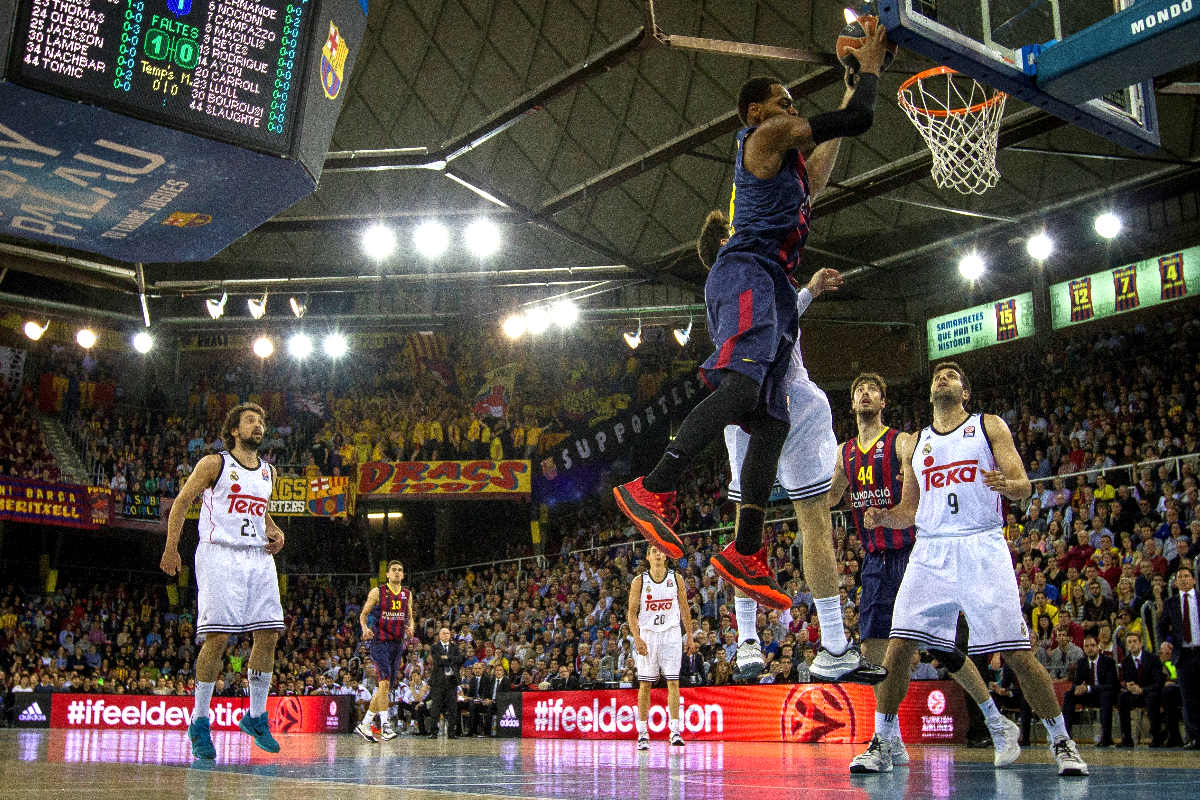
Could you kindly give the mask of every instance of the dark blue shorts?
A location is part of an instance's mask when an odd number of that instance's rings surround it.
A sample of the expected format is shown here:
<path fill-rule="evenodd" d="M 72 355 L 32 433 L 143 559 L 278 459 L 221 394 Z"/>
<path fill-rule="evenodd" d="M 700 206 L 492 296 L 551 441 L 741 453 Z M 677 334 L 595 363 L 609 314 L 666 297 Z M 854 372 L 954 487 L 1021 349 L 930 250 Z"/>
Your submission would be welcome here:
<path fill-rule="evenodd" d="M 901 549 L 889 549 L 865 554 L 861 570 L 862 589 L 859 606 L 859 631 L 862 639 L 886 639 L 890 636 L 894 605 L 909 559 L 912 547 Z"/>
<path fill-rule="evenodd" d="M 400 640 L 384 640 L 372 639 L 369 646 L 369 654 L 376 667 L 378 679 L 394 682 L 397 677 L 403 675 L 403 662 L 405 651 L 405 643 Z"/>
<path fill-rule="evenodd" d="M 785 378 L 798 332 L 797 293 L 776 261 L 755 252 L 723 250 L 709 274 L 705 288 L 708 328 L 716 351 L 702 364 L 701 374 L 710 387 L 718 386 L 722 370 L 731 370 L 748 376 L 760 385 L 760 405 L 775 418 L 788 422 Z"/>

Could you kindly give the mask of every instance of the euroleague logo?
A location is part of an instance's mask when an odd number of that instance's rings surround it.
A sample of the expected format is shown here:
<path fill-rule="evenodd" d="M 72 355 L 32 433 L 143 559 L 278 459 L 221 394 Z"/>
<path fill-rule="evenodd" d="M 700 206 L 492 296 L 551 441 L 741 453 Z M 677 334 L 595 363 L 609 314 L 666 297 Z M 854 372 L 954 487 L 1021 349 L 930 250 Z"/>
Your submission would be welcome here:
<path fill-rule="evenodd" d="M 281 698 L 272 715 L 271 722 L 272 729 L 278 732 L 286 733 L 295 731 L 299 732 L 303 730 L 302 724 L 303 720 L 303 706 L 298 696 L 287 696 Z"/>
<path fill-rule="evenodd" d="M 938 715 L 942 715 L 946 709 L 946 699 L 944 693 L 940 690 L 934 690 L 929 693 L 927 700 L 927 707 L 931 714 Z"/>
<path fill-rule="evenodd" d="M 790 690 L 781 708 L 781 738 L 785 742 L 851 743 L 855 741 L 857 723 L 855 709 L 851 699 L 845 689 L 835 684 L 798 684 Z"/>

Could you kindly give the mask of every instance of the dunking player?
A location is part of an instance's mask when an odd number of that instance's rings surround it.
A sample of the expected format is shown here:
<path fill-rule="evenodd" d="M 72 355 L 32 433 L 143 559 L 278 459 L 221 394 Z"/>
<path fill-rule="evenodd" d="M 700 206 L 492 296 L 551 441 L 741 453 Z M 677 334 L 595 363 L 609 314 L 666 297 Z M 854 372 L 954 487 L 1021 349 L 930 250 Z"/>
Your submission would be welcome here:
<path fill-rule="evenodd" d="M 667 682 L 670 745 L 684 746 L 679 687 L 679 673 L 683 648 L 681 620 L 689 651 L 693 648 L 692 622 L 684 583 L 679 573 L 667 570 L 665 553 L 652 543 L 647 549 L 648 570 L 635 577 L 631 584 L 627 609 L 627 622 L 634 638 L 639 686 L 636 727 L 638 750 L 649 750 L 648 718 L 651 686 L 661 674 Z"/>
<path fill-rule="evenodd" d="M 355 731 L 367 742 L 378 742 L 371 728 L 377 716 L 380 720 L 381 737 L 387 741 L 398 736 L 390 723 L 387 712 L 390 704 L 390 693 L 393 683 L 403 679 L 403 664 L 407 639 L 414 635 L 414 613 L 410 589 L 402 586 L 404 571 L 402 562 L 392 559 L 388 564 L 385 585 L 371 589 L 360 613 L 360 624 L 364 640 L 370 640 L 370 656 L 376 668 L 378 683 L 366 713 Z M 374 631 L 368 624 L 369 614 L 378 606 L 380 610 Z"/>
<path fill-rule="evenodd" d="M 877 683 L 887 675 L 882 669 L 864 661 L 859 653 L 846 639 L 839 595 L 831 526 L 826 497 L 834 472 L 837 446 L 829 403 L 823 391 L 808 377 L 798 337 L 791 353 L 784 382 L 790 426 L 776 473 L 794 506 L 802 538 L 804 565 L 814 597 L 821 629 L 822 648 L 810 666 L 810 673 L 819 680 Z M 765 666 L 756 626 L 757 602 L 735 585 L 735 611 L 740 639 L 735 659 L 740 680 L 752 680 Z M 751 438 L 736 424 L 725 428 L 725 438 L 731 466 L 730 499 L 742 501 L 740 477 Z M 717 210 L 708 214 L 698 240 L 698 255 L 706 267 L 712 264 L 718 248 L 725 243 L 729 220 Z M 843 284 L 840 274 L 831 268 L 818 270 L 797 296 L 797 316 L 802 316 L 811 302 L 825 291 L 835 291 Z M 818 148 L 811 159 L 829 155 Z M 716 568 L 725 575 L 724 563 L 718 562 Z M 765 552 L 755 556 L 765 563 Z"/>
<path fill-rule="evenodd" d="M 674 491 L 687 465 L 729 424 L 740 424 L 751 433 L 739 480 L 743 498 L 735 525 L 735 539 L 713 562 L 720 573 L 748 595 L 774 608 L 789 608 L 792 600 L 783 592 L 761 556 L 764 512 L 789 424 L 784 381 L 798 330 L 796 292 L 792 282 L 808 232 L 811 195 L 827 182 L 840 137 L 863 134 L 871 127 L 879 73 L 885 51 L 886 33 L 878 25 L 859 50 L 861 76 L 843 108 L 806 119 L 799 116 L 787 90 L 774 78 L 754 78 L 742 86 L 738 100 L 739 116 L 745 126 L 737 135 L 731 238 L 722 249 L 707 279 L 705 290 L 709 330 L 716 350 L 703 364 L 704 376 L 716 390 L 690 413 L 656 467 L 648 475 L 613 489 L 618 505 L 642 533 L 673 559 L 682 555 L 682 541 L 673 529 L 678 517 Z"/>
<path fill-rule="evenodd" d="M 893 765 L 891 741 L 899 733 L 896 713 L 908 687 L 908 664 L 918 644 L 941 651 L 953 650 L 959 612 L 965 615 L 971 630 L 970 654 L 1003 652 L 1006 664 L 1014 670 L 1031 708 L 1043 719 L 1060 775 L 1088 775 L 1088 768 L 1067 732 L 1050 677 L 1032 653 L 1008 546 L 1003 535 L 1002 497 L 1017 501 L 1028 497 L 1032 489 L 1006 423 L 993 414 L 970 414 L 964 409 L 971 389 L 964 372 L 956 362 L 942 362 L 934 366 L 930 397 L 933 408 L 933 425 L 896 445 L 905 475 L 900 503 L 888 509 L 869 507 L 863 514 L 865 527 L 906 528 L 916 523 L 917 535 L 894 605 L 891 635 L 885 661 L 890 674 L 880 687 L 876 732 L 867 751 L 854 760 L 853 772 L 889 772 Z"/>
<path fill-rule="evenodd" d="M 829 496 L 830 505 L 837 505 L 846 489 L 850 488 L 851 515 L 865 552 L 861 570 L 862 590 L 859 605 L 859 627 L 864 654 L 871 661 L 878 664 L 885 655 L 897 595 L 916 536 L 916 528 L 867 527 L 863 519 L 868 508 L 887 508 L 897 503 L 902 495 L 904 471 L 899 456 L 900 445 L 911 449 L 914 437 L 882 424 L 887 388 L 885 378 L 875 373 L 862 373 L 852 381 L 850 394 L 857 425 L 857 435 L 841 446 Z M 949 667 L 952 676 L 980 706 L 984 713 L 995 745 L 994 765 L 1004 767 L 1019 758 L 1019 726 L 1001 715 L 975 665 L 958 648 L 938 649 L 933 651 L 939 661 Z M 908 765 L 909 757 L 898 728 L 889 741 L 893 765 Z M 877 707 L 882 699 L 881 685 L 874 686 Z M 883 715 L 876 711 L 876 729 L 880 729 L 885 721 Z M 851 763 L 851 772 L 866 771 L 856 761 Z"/>
<path fill-rule="evenodd" d="M 262 750 L 276 754 L 281 748 L 271 734 L 266 709 L 277 639 L 284 624 L 274 557 L 284 546 L 284 534 L 267 513 L 275 479 L 274 467 L 260 459 L 257 452 L 265 432 L 265 413 L 259 405 L 244 402 L 229 411 L 220 430 L 229 450 L 201 457 L 170 508 L 166 543 L 159 567 L 170 576 L 182 567 L 178 547 L 187 509 L 203 493 L 198 529 L 200 541 L 195 554 L 195 572 L 198 591 L 197 639 L 203 642 L 197 658 L 194 715 L 188 727 L 194 758 L 213 759 L 216 755 L 210 732 L 210 704 L 229 634 L 252 633 L 253 643 L 247 665 L 251 705 L 238 724 Z"/>

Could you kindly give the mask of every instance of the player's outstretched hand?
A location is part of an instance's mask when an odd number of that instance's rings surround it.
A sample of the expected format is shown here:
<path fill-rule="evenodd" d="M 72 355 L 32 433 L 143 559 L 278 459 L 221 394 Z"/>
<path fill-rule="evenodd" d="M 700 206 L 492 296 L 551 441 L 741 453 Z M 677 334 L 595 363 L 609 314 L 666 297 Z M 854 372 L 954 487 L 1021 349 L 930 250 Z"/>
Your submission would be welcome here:
<path fill-rule="evenodd" d="M 860 73 L 872 73 L 877 75 L 881 72 L 887 51 L 888 42 L 886 28 L 881 24 L 876 24 L 871 32 L 867 34 L 863 43 L 855 52 L 860 65 Z"/>
<path fill-rule="evenodd" d="M 274 527 L 267 530 L 267 536 L 268 542 L 266 546 L 266 552 L 272 555 L 276 554 L 283 549 L 285 542 L 285 537 L 281 528 Z"/>
<path fill-rule="evenodd" d="M 809 291 L 814 299 L 818 298 L 824 291 L 836 291 L 841 288 L 844 283 L 844 278 L 838 270 L 831 268 L 823 268 L 814 273 L 807 285 Z"/>
<path fill-rule="evenodd" d="M 182 565 L 181 558 L 177 549 L 173 548 L 167 548 L 164 552 L 160 560 L 160 569 L 169 575 L 173 576 L 177 574 Z"/>
<path fill-rule="evenodd" d="M 1007 487 L 1007 479 L 1002 470 L 991 470 L 993 471 L 984 470 L 982 472 L 984 484 L 992 490 L 1003 494 Z"/>
<path fill-rule="evenodd" d="M 638 653 L 643 656 L 648 656 L 648 647 L 645 641 L 639 636 L 635 638 L 635 648 Z"/>
<path fill-rule="evenodd" d="M 368 640 L 374 638 L 375 634 L 373 630 L 368 627 L 362 627 L 362 636 L 363 640 Z"/>

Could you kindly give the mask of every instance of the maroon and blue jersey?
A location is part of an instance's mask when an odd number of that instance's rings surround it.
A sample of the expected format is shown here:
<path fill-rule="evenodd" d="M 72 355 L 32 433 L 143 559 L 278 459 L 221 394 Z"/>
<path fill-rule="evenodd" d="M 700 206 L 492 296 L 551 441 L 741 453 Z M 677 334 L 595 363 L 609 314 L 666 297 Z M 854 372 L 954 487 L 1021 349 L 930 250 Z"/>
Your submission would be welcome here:
<path fill-rule="evenodd" d="M 397 592 L 393 592 L 385 582 L 379 587 L 380 603 L 380 613 L 377 625 L 377 639 L 381 641 L 398 640 L 404 641 L 408 635 L 408 624 L 410 616 L 410 602 L 411 594 L 409 588 L 402 588 Z"/>
<path fill-rule="evenodd" d="M 868 531 L 864 523 L 864 511 L 870 507 L 888 508 L 900 503 L 902 489 L 903 471 L 896 450 L 896 442 L 899 432 L 886 426 L 883 433 L 863 449 L 856 436 L 843 446 L 841 454 L 842 466 L 849 483 L 852 515 L 856 529 L 866 551 L 872 553 L 888 549 L 902 549 L 910 547 L 915 542 L 916 528 L 893 529 L 880 526 Z"/>

